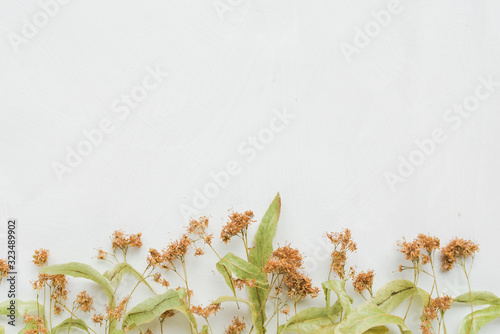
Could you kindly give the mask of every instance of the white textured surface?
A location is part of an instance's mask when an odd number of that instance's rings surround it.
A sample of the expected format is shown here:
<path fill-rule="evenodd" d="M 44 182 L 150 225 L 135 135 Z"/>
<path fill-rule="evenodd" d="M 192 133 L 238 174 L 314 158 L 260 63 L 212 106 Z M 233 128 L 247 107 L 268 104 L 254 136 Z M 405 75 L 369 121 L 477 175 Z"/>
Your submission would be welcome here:
<path fill-rule="evenodd" d="M 37 1 L 1 1 L 0 6 L 0 200 L 0 218 L 16 217 L 20 220 L 18 251 L 27 261 L 36 247 L 51 248 L 53 263 L 76 260 L 95 264 L 93 248 L 107 245 L 109 233 L 118 228 L 131 232 L 143 231 L 146 246 L 162 247 L 180 232 L 184 221 L 180 208 L 193 205 L 197 189 L 202 191 L 211 180 L 210 173 L 223 171 L 229 162 L 237 161 L 239 168 L 228 184 L 198 212 L 212 215 L 213 229 L 217 234 L 228 210 L 254 209 L 259 219 L 278 190 L 282 194 L 283 208 L 277 243 L 293 242 L 320 267 L 312 276 L 319 285 L 329 263 L 317 241 L 324 232 L 350 227 L 360 248 L 350 264 L 377 270 L 376 287 L 388 279 L 407 276 L 393 272 L 402 261 L 394 244 L 404 236 L 411 239 L 419 232 L 430 233 L 447 240 L 456 235 L 477 240 L 481 247 L 472 276 L 472 287 L 498 293 L 498 204 L 500 200 L 500 86 L 460 124 L 442 119 L 449 108 L 471 96 L 483 78 L 493 77 L 500 81 L 500 3 L 496 1 L 405 1 L 388 24 L 348 61 L 342 52 L 342 43 L 352 44 L 357 31 L 374 21 L 371 13 L 388 8 L 388 1 L 235 1 L 229 12 L 218 15 L 213 1 L 72 1 L 62 6 L 49 22 L 15 52 L 11 43 L 12 33 L 22 35 L 23 18 L 30 19 L 42 10 Z M 386 179 L 386 172 L 397 172 L 399 155 L 408 158 L 417 147 L 414 141 L 430 138 L 435 128 L 441 128 L 448 139 L 392 191 Z M 59 181 L 53 169 L 53 162 L 64 163 L 68 146 L 75 149 L 87 131 L 98 127 L 102 119 L 109 119 L 114 127 L 81 163 Z M 169 72 L 162 82 L 122 120 L 113 109 L 113 103 L 142 83 L 148 68 Z M 273 122 L 276 110 L 291 112 L 295 117 L 253 156 L 249 151 L 249 137 L 258 135 Z M 205 303 L 217 293 L 226 293 L 222 280 L 212 272 L 207 284 L 200 268 L 213 268 L 210 257 L 194 270 L 200 302 Z M 450 294 L 465 292 L 465 281 L 458 272 L 445 275 Z M 26 261 L 20 269 L 25 299 L 31 294 L 26 285 L 35 269 Z M 484 333 L 498 333 L 499 322 L 484 329 Z M 450 333 L 457 331 L 457 323 L 449 320 Z M 454 314 L 465 315 L 466 307 Z"/>

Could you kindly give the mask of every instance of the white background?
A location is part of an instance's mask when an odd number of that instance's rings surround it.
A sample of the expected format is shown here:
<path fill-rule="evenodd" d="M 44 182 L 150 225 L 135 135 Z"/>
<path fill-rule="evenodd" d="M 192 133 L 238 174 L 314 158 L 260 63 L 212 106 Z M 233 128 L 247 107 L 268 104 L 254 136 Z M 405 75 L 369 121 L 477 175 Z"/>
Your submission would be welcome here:
<path fill-rule="evenodd" d="M 482 78 L 500 80 L 499 1 L 404 1 L 379 31 L 373 30 L 366 45 L 347 58 L 341 47 L 354 44 L 360 30 L 374 27 L 374 13 L 389 9 L 389 1 L 270 1 L 254 0 L 228 1 L 74 1 L 59 5 L 59 10 L 26 39 L 22 28 L 44 9 L 36 1 L 10 0 L 0 2 L 0 177 L 0 219 L 18 218 L 18 251 L 21 258 L 19 291 L 23 300 L 34 297 L 27 283 L 37 272 L 29 261 L 34 249 L 42 247 L 51 249 L 50 263 L 78 261 L 96 265 L 102 271 L 108 267 L 96 262 L 94 248 L 110 246 L 108 236 L 116 229 L 142 234 L 146 246 L 135 258 L 142 269 L 147 247 L 161 248 L 181 233 L 185 220 L 180 208 L 194 206 L 195 194 L 213 181 L 209 174 L 223 172 L 230 161 L 238 162 L 240 170 L 195 213 L 212 215 L 211 229 L 217 236 L 229 210 L 254 209 L 259 220 L 279 190 L 284 204 L 276 243 L 291 242 L 309 258 L 307 265 L 317 286 L 325 280 L 329 261 L 321 242 L 324 232 L 351 228 L 360 250 L 348 262 L 361 270 L 376 269 L 376 288 L 391 279 L 412 276 L 395 272 L 404 259 L 397 251 L 396 240 L 412 239 L 420 232 L 436 235 L 446 242 L 456 235 L 479 242 L 481 250 L 473 266 L 472 288 L 498 293 L 498 230 L 500 123 L 500 86 L 454 129 L 443 117 L 449 109 L 473 95 Z M 210 256 L 191 261 L 195 302 L 205 304 L 219 294 L 230 293 L 214 269 L 215 259 Z M 86 138 L 83 132 L 96 129 L 102 119 L 109 119 L 114 127 L 75 168 L 58 179 L 53 163 L 65 164 L 68 148 L 75 149 Z M 437 146 L 413 172 L 396 183 L 393 190 L 386 179 L 387 173 L 398 174 L 399 157 L 406 159 L 418 149 L 415 141 L 429 139 L 438 127 L 448 139 Z M 169 73 L 123 121 L 112 106 L 122 94 L 130 94 L 148 74 L 147 67 Z M 265 135 L 277 111 L 286 110 L 295 117 L 253 156 L 238 151 L 249 146 L 248 137 Z M 457 270 L 442 276 L 442 290 L 454 296 L 466 291 L 465 277 Z M 454 334 L 468 307 L 458 307 L 450 312 L 447 329 Z M 220 333 L 236 309 L 226 304 L 226 313 L 215 322 Z M 228 247 L 217 246 L 221 252 L 242 250 L 236 241 Z M 500 321 L 485 327 L 483 333 L 497 333 Z M 6 256 L 4 223 L 0 256 Z M 81 280 L 73 280 L 72 293 L 78 292 Z M 27 40 L 14 47 L 13 35 Z M 322 295 L 311 304 L 322 306 Z M 419 311 L 414 309 L 413 324 Z"/>

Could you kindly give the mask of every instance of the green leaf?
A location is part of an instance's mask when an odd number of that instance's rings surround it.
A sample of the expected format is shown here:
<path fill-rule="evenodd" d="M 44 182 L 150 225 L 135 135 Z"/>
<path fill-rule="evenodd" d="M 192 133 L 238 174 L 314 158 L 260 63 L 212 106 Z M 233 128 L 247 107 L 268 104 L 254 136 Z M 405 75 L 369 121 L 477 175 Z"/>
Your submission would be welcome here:
<path fill-rule="evenodd" d="M 265 333 L 264 324 L 266 319 L 265 308 L 265 303 L 269 290 L 269 286 L 267 280 L 267 275 L 258 267 L 251 263 L 246 261 L 231 253 L 229 253 L 221 259 L 218 264 L 226 267 L 240 279 L 255 280 L 256 284 L 255 288 L 247 287 L 250 301 L 255 307 L 257 313 L 257 317 L 254 324 L 257 332 L 256 334 Z"/>
<path fill-rule="evenodd" d="M 127 330 L 135 328 L 136 326 L 148 323 L 159 317 L 163 313 L 168 310 L 176 310 L 182 312 L 188 319 L 195 329 L 197 325 L 194 317 L 189 310 L 189 308 L 182 299 L 187 295 L 184 289 L 180 289 L 178 290 L 169 290 L 163 294 L 151 297 L 143 301 L 130 310 L 125 316 L 123 321 L 122 330 L 128 329 Z"/>
<path fill-rule="evenodd" d="M 236 297 L 236 289 L 234 283 L 233 276 L 232 278 L 232 273 L 229 268 L 228 268 L 224 265 L 220 263 L 216 263 L 216 268 L 218 271 L 223 277 L 227 285 L 231 290 L 232 291 L 234 296 Z"/>
<path fill-rule="evenodd" d="M 403 334 L 411 334 L 411 332 L 404 322 L 402 318 L 387 313 L 381 308 L 372 303 L 368 302 L 357 307 L 345 318 L 341 322 L 335 329 L 334 334 L 362 334 L 369 330 L 380 326 L 391 325 L 397 325 Z"/>
<path fill-rule="evenodd" d="M 5 334 L 5 330 L 4 326 L 0 326 L 0 334 Z"/>
<path fill-rule="evenodd" d="M 75 319 L 67 318 L 58 325 L 52 329 L 51 334 L 53 334 L 57 333 L 59 329 L 67 328 L 69 327 L 74 328 L 78 328 L 89 333 L 90 333 L 88 327 L 84 321 L 80 319 Z"/>
<path fill-rule="evenodd" d="M 43 318 L 44 316 L 44 310 L 42 305 L 35 301 L 24 301 L 17 299 L 13 299 L 15 302 L 15 317 L 22 317 L 26 313 L 30 314 L 33 313 L 38 313 L 39 311 Z M 1 303 L 0 304 L 0 315 L 10 315 L 10 311 L 7 309 L 10 305 L 10 299 Z"/>
<path fill-rule="evenodd" d="M 129 264 L 125 262 L 123 262 L 116 265 L 110 270 L 104 272 L 103 276 L 108 279 L 110 283 L 114 288 L 118 287 L 124 274 L 130 273 L 131 274 L 137 279 L 142 282 L 142 277 L 140 273 L 139 273 Z"/>
<path fill-rule="evenodd" d="M 344 312 L 345 317 L 350 313 L 352 309 L 351 304 L 351 299 L 348 295 L 345 289 L 345 282 L 338 280 L 330 280 L 323 283 L 322 284 L 325 294 L 327 305 L 328 308 L 330 304 L 330 299 L 331 291 L 334 291 L 336 294 Z"/>
<path fill-rule="evenodd" d="M 92 267 L 86 264 L 75 262 L 68 263 L 57 265 L 45 266 L 40 269 L 40 273 L 44 274 L 55 275 L 59 274 L 66 275 L 74 277 L 79 277 L 91 280 L 95 282 L 101 286 L 104 290 L 109 299 L 111 305 L 112 300 L 114 305 L 114 295 L 113 288 L 110 283 L 105 277 Z"/>
<path fill-rule="evenodd" d="M 280 194 L 278 193 L 269 207 L 262 219 L 254 239 L 254 247 L 250 249 L 249 258 L 250 262 L 260 268 L 264 268 L 268 258 L 270 257 L 273 251 L 273 247 L 272 243 L 276 233 L 279 217 L 280 216 L 281 202 Z"/>
<path fill-rule="evenodd" d="M 472 297 L 472 301 L 473 305 L 500 305 L 500 298 L 494 294 L 490 292 L 484 291 L 474 291 L 471 293 Z M 471 304 L 471 298 L 469 293 L 465 293 L 455 298 L 454 297 L 454 302 Z"/>
<path fill-rule="evenodd" d="M 342 309 L 340 302 L 337 301 L 333 306 L 328 309 L 327 307 L 313 307 L 300 311 L 297 315 L 292 317 L 285 325 L 279 327 L 278 334 L 288 331 L 297 332 L 297 322 L 301 334 L 312 334 L 333 333 L 333 330 L 338 323 L 334 323 L 331 316 L 332 314 L 338 317 Z"/>
<path fill-rule="evenodd" d="M 414 283 L 408 280 L 398 279 L 399 280 L 394 280 L 386 284 L 376 292 L 375 296 L 369 301 L 385 312 L 390 312 L 400 305 L 403 301 L 412 296 L 416 291 Z"/>
<path fill-rule="evenodd" d="M 497 318 L 500 317 L 500 306 L 496 305 L 495 306 L 491 306 L 484 309 L 478 310 L 473 312 L 473 318 L 471 314 L 470 314 L 465 317 L 462 322 L 459 332 L 459 334 L 474 334 L 478 333 L 481 328 L 488 323 Z"/>
<path fill-rule="evenodd" d="M 200 333 L 200 334 L 204 334 L 208 333 L 209 329 L 207 325 L 203 325 L 201 330 Z"/>
<path fill-rule="evenodd" d="M 377 327 L 372 328 L 369 330 L 364 332 L 363 334 L 384 334 L 390 331 L 389 330 L 387 327 L 383 326 L 379 326 Z"/>

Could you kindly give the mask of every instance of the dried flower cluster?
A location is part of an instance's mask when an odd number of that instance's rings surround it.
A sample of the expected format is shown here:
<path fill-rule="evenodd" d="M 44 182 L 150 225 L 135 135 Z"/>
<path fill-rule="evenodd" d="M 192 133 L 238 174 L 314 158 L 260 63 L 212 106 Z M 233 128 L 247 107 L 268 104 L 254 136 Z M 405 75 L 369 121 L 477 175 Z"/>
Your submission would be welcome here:
<path fill-rule="evenodd" d="M 246 328 L 246 324 L 241 320 L 237 317 L 234 317 L 234 318 L 231 325 L 225 330 L 224 334 L 239 334 Z"/>
<path fill-rule="evenodd" d="M 89 312 L 95 308 L 92 307 L 93 303 L 93 298 L 89 296 L 89 294 L 85 291 L 81 291 L 83 292 L 79 293 L 76 299 L 75 303 L 77 308 L 84 312 Z"/>
<path fill-rule="evenodd" d="M 33 256 L 33 263 L 38 266 L 40 267 L 47 264 L 49 253 L 50 252 L 46 249 L 37 249 L 39 250 L 35 250 L 35 254 Z"/>
<path fill-rule="evenodd" d="M 350 229 L 345 229 L 341 232 L 327 233 L 326 235 L 327 237 L 334 247 L 334 249 L 331 254 L 332 259 L 330 271 L 334 273 L 342 280 L 346 280 L 350 278 L 354 273 L 353 269 L 346 273 L 345 265 L 347 260 L 347 252 L 355 252 L 357 249 L 357 245 L 352 239 L 352 235 Z"/>
<path fill-rule="evenodd" d="M 406 260 L 412 261 L 415 265 L 420 262 L 424 265 L 431 261 L 432 253 L 440 248 L 440 240 L 436 237 L 428 236 L 423 234 L 419 234 L 416 239 L 411 242 L 408 242 L 404 239 L 398 242 L 399 249 L 405 256 Z M 423 253 L 424 249 L 427 253 Z"/>
<path fill-rule="evenodd" d="M 446 246 L 441 250 L 442 258 L 442 270 L 448 271 L 452 269 L 455 263 L 468 257 L 474 257 L 475 253 L 479 250 L 479 246 L 475 243 L 469 240 L 455 238 Z"/>
<path fill-rule="evenodd" d="M 438 297 L 430 300 L 429 305 L 424 307 L 424 313 L 425 317 L 422 322 L 421 329 L 423 334 L 433 334 L 431 322 L 438 317 L 438 310 L 443 314 L 451 307 L 453 300 L 450 296 L 445 295 L 442 297 Z"/>
<path fill-rule="evenodd" d="M 202 217 L 196 220 L 191 220 L 187 228 L 187 233 L 183 234 L 179 239 L 173 241 L 164 249 L 161 252 L 153 248 L 149 248 L 149 255 L 147 259 L 147 264 L 153 268 L 160 267 L 164 269 L 169 270 L 175 267 L 174 261 L 179 260 L 183 261 L 190 248 L 194 246 L 195 250 L 194 256 L 200 256 L 204 254 L 204 250 L 195 246 L 195 240 L 191 239 L 191 234 L 201 238 L 206 244 L 211 244 L 213 237 L 212 235 L 206 233 L 206 229 L 208 226 L 209 221 L 207 217 Z M 159 277 L 155 278 L 159 283 Z M 164 283 L 166 282 L 162 281 L 160 282 Z"/>
<path fill-rule="evenodd" d="M 45 324 L 42 317 L 35 315 L 24 314 L 23 323 L 24 323 L 30 326 L 22 333 L 27 334 L 45 334 L 49 333 L 49 331 L 45 326 Z"/>
<path fill-rule="evenodd" d="M 221 240 L 227 244 L 233 236 L 235 236 L 241 233 L 245 234 L 247 230 L 249 225 L 254 222 L 254 215 L 253 211 L 248 210 L 243 213 L 234 212 L 229 215 L 229 221 L 223 228 L 221 234 Z"/>
<path fill-rule="evenodd" d="M 295 299 L 301 299 L 310 296 L 314 298 L 319 294 L 319 288 L 313 286 L 312 281 L 307 275 L 298 271 L 302 269 L 303 259 L 299 251 L 289 246 L 284 246 L 276 249 L 268 260 L 264 268 L 264 271 L 269 274 L 282 276 L 282 284 L 287 290 L 289 296 Z M 277 286 L 277 291 L 281 293 L 282 285 Z"/>
<path fill-rule="evenodd" d="M 50 296 L 56 303 L 63 304 L 68 298 L 68 283 L 66 275 L 56 274 L 58 275 L 38 274 L 38 280 L 31 282 L 34 289 L 40 291 L 46 286 L 51 290 Z"/>
<path fill-rule="evenodd" d="M 129 247 L 133 247 L 140 248 L 142 245 L 141 236 L 143 235 L 140 233 L 127 235 L 121 230 L 116 230 L 112 235 L 111 239 L 112 245 L 113 250 L 118 249 L 116 248 L 123 250 L 121 251 L 126 251 Z"/>
<path fill-rule="evenodd" d="M 202 305 L 196 306 L 192 306 L 191 308 L 191 312 L 206 319 L 212 315 L 214 315 L 221 309 L 220 304 L 221 303 L 217 303 L 215 304 L 211 304 L 206 307 L 200 306 Z"/>
<path fill-rule="evenodd" d="M 353 284 L 354 290 L 358 293 L 362 294 L 364 290 L 368 290 L 371 296 L 372 294 L 373 296 L 372 290 L 374 278 L 375 274 L 373 270 L 370 270 L 366 272 L 361 272 L 354 276 L 353 280 Z"/>

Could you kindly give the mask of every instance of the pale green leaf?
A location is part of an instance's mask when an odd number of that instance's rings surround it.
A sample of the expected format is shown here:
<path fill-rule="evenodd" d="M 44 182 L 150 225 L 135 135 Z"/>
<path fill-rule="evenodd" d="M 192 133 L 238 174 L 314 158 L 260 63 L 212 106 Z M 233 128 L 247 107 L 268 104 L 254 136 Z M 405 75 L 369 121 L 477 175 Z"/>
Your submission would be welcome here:
<path fill-rule="evenodd" d="M 394 280 L 386 284 L 376 292 L 375 296 L 369 302 L 377 306 L 385 312 L 390 312 L 402 303 L 402 302 L 416 293 L 416 291 L 414 283 L 408 280 L 398 279 L 399 280 Z"/>
<path fill-rule="evenodd" d="M 87 332 L 88 333 L 90 333 L 88 327 L 84 321 L 80 319 L 75 319 L 67 318 L 58 325 L 52 329 L 51 334 L 55 334 L 61 329 L 65 329 L 69 327 L 73 328 L 77 328 Z M 65 331 L 68 332 L 68 330 Z"/>
<path fill-rule="evenodd" d="M 257 334 L 264 333 L 264 324 L 266 319 L 265 308 L 265 303 L 269 289 L 267 281 L 267 275 L 258 267 L 251 263 L 246 261 L 231 253 L 229 253 L 219 261 L 219 265 L 225 266 L 237 277 L 241 279 L 255 280 L 256 284 L 256 287 L 247 287 L 250 301 L 255 307 L 257 314 L 257 318 L 254 324 Z"/>
<path fill-rule="evenodd" d="M 114 295 L 113 288 L 110 283 L 105 277 L 92 267 L 86 264 L 74 262 L 69 263 L 57 265 L 45 266 L 40 269 L 40 273 L 45 274 L 54 275 L 59 274 L 66 275 L 74 277 L 79 277 L 91 280 L 95 282 L 101 286 L 104 290 L 110 301 L 114 301 Z"/>
<path fill-rule="evenodd" d="M 463 320 L 458 334 L 474 334 L 478 333 L 480 329 L 488 323 L 494 320 L 500 316 L 500 305 L 496 305 L 492 306 L 480 310 L 474 311 L 472 315 L 470 314 L 466 316 Z"/>
<path fill-rule="evenodd" d="M 227 285 L 231 290 L 234 296 L 236 297 L 236 290 L 233 279 L 231 270 L 227 267 L 220 263 L 216 263 L 216 268 L 218 271 L 223 277 Z"/>
<path fill-rule="evenodd" d="M 297 332 L 297 323 L 301 334 L 318 334 L 329 333 L 328 330 L 331 330 L 338 324 L 333 322 L 330 313 L 338 317 L 342 309 L 341 304 L 337 301 L 329 310 L 325 307 L 312 307 L 298 312 L 297 316 L 293 316 L 285 325 L 279 327 L 278 334 L 286 332 Z"/>
<path fill-rule="evenodd" d="M 474 291 L 470 294 L 472 295 L 472 301 L 473 305 L 500 305 L 500 298 L 494 294 L 490 292 L 484 291 Z M 465 293 L 455 298 L 454 297 L 454 302 L 460 303 L 464 303 L 471 304 L 471 297 L 469 293 Z"/>
<path fill-rule="evenodd" d="M 271 204 L 263 217 L 256 234 L 254 238 L 254 247 L 250 249 L 249 258 L 250 262 L 260 268 L 264 268 L 268 258 L 270 257 L 273 251 L 273 240 L 276 233 L 281 207 L 281 201 L 280 194 L 278 193 Z"/>
<path fill-rule="evenodd" d="M 411 332 L 404 322 L 402 318 L 387 313 L 381 308 L 372 303 L 368 302 L 353 309 L 351 313 L 339 323 L 334 332 L 336 334 L 362 334 L 371 329 L 376 327 L 388 325 L 397 325 L 403 334 L 411 334 Z"/>
<path fill-rule="evenodd" d="M 122 325 L 122 329 L 132 329 L 139 325 L 148 323 L 159 317 L 163 313 L 168 310 L 176 310 L 182 312 L 188 319 L 192 325 L 196 328 L 196 321 L 190 311 L 185 302 L 182 301 L 186 294 L 184 289 L 177 290 L 169 290 L 165 293 L 151 297 L 143 301 L 130 310 L 125 316 Z"/>
<path fill-rule="evenodd" d="M 5 334 L 5 330 L 4 326 L 0 326 L 0 334 Z"/>
<path fill-rule="evenodd" d="M 369 330 L 364 332 L 363 334 L 384 334 L 389 332 L 389 329 L 387 327 L 383 326 L 380 326 L 372 328 Z"/>
<path fill-rule="evenodd" d="M 350 313 L 352 309 L 351 304 L 351 299 L 348 295 L 345 289 L 345 282 L 338 280 L 330 280 L 322 283 L 323 290 L 324 288 L 326 298 L 327 306 L 328 308 L 330 305 L 330 299 L 331 291 L 335 292 L 340 303 L 342 307 L 344 315 L 346 316 Z"/>
<path fill-rule="evenodd" d="M 142 281 L 142 279 L 141 274 L 136 271 L 131 265 L 125 262 L 121 262 L 113 267 L 112 269 L 105 272 L 104 272 L 103 276 L 108 279 L 110 283 L 114 288 L 118 287 L 120 283 L 123 276 L 124 275 L 128 273 L 132 274 L 134 277 L 140 281 Z"/>

